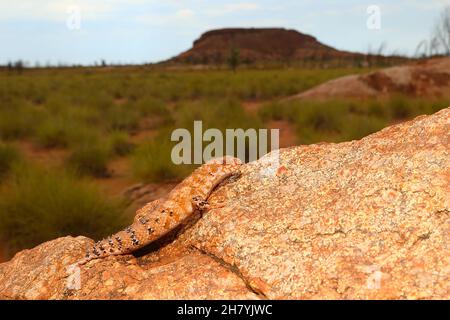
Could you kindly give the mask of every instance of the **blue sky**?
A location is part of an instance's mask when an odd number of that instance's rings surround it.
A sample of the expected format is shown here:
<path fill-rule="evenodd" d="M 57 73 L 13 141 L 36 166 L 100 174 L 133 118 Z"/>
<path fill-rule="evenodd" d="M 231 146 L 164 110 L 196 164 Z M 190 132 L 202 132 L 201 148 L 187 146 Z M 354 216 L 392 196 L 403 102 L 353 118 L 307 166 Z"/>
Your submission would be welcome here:
<path fill-rule="evenodd" d="M 418 42 L 429 37 L 434 22 L 443 8 L 450 5 L 450 0 L 377 0 L 365 1 L 343 0 L 266 0 L 260 1 L 184 0 L 0 0 L 0 64 L 12 60 L 22 59 L 33 64 L 37 61 L 42 64 L 63 62 L 88 64 L 104 59 L 109 62 L 133 63 L 154 62 L 169 58 L 189 48 L 194 40 L 207 30 L 225 27 L 282 27 L 299 30 L 317 37 L 319 41 L 337 48 L 353 51 L 367 52 L 369 47 L 376 48 L 384 41 L 387 45 L 387 52 L 397 51 L 404 54 L 413 54 Z M 371 4 L 380 7 L 381 29 L 367 29 L 367 9 Z"/>

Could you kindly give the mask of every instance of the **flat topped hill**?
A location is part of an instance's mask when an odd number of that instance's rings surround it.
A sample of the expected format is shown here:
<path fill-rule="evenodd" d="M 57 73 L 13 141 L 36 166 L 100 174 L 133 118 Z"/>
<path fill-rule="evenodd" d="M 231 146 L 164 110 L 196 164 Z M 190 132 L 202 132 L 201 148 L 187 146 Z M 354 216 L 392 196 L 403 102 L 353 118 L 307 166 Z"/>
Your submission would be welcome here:
<path fill-rule="evenodd" d="M 223 64 L 227 62 L 232 48 L 239 50 L 240 60 L 244 63 L 251 63 L 271 61 L 287 62 L 289 61 L 313 59 L 318 61 L 335 59 L 365 57 L 361 54 L 337 50 L 318 41 L 315 37 L 292 30 L 281 28 L 229 28 L 209 31 L 203 34 L 198 40 L 194 41 L 193 47 L 187 51 L 169 60 L 168 62 L 180 63 L 203 64 Z"/>

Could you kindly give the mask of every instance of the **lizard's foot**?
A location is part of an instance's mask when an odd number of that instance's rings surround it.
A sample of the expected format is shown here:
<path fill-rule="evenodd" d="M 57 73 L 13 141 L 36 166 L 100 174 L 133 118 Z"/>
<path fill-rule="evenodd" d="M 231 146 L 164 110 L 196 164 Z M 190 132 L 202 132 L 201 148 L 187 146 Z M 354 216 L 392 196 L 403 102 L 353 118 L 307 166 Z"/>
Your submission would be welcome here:
<path fill-rule="evenodd" d="M 192 203 L 195 208 L 200 211 L 204 211 L 209 209 L 209 204 L 203 197 L 199 196 L 194 196 L 192 199 Z"/>

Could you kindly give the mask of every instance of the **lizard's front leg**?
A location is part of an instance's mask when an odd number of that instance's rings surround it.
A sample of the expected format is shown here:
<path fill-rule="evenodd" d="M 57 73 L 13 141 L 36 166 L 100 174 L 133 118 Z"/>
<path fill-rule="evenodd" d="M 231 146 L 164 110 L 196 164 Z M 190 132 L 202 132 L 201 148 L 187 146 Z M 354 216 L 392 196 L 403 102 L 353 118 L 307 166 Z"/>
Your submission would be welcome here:
<path fill-rule="evenodd" d="M 208 210 L 210 206 L 209 205 L 208 201 L 201 196 L 197 195 L 197 196 L 192 197 L 192 204 L 195 209 L 200 211 L 204 211 Z"/>

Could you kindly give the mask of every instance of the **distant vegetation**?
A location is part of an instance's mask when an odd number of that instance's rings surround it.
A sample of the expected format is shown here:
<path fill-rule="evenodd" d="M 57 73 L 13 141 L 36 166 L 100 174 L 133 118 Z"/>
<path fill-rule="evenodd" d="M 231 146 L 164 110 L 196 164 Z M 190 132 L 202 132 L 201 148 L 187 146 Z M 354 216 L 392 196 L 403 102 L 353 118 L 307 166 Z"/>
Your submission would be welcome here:
<path fill-rule="evenodd" d="M 193 120 L 203 120 L 204 128 L 264 128 L 272 120 L 284 120 L 295 128 L 298 143 L 308 143 L 357 139 L 391 124 L 424 113 L 431 113 L 446 106 L 444 101 L 414 99 L 398 97 L 388 101 L 367 101 L 363 103 L 352 101 L 306 102 L 279 102 L 281 98 L 303 91 L 331 79 L 345 75 L 371 71 L 364 68 L 332 69 L 276 69 L 262 70 L 238 69 L 236 73 L 229 70 L 170 70 L 152 67 L 47 69 L 24 69 L 19 72 L 0 71 L 0 230 L 2 246 L 10 253 L 62 235 L 83 235 L 99 238 L 129 222 L 120 195 L 122 190 L 107 191 L 104 187 L 111 179 L 124 179 L 128 182 L 160 182 L 181 179 L 193 170 L 193 166 L 176 166 L 169 161 L 173 144 L 170 140 L 170 134 L 174 128 L 192 129 Z M 259 105 L 255 111 L 246 109 L 249 103 Z M 116 164 L 124 168 L 121 176 L 116 173 Z"/>
<path fill-rule="evenodd" d="M 9 255 L 24 248 L 31 247 L 56 237 L 70 235 L 83 235 L 98 239 L 107 235 L 124 226 L 125 218 L 123 214 L 124 206 L 118 199 L 110 199 L 102 195 L 93 184 L 80 179 L 65 171 L 57 170 L 47 170 L 30 165 L 16 165 L 9 180 L 0 187 L 0 238 L 3 247 Z"/>
<path fill-rule="evenodd" d="M 0 73 L 0 81 L 2 88 L 0 95 L 0 140 L 5 142 L 30 141 L 37 149 L 65 149 L 69 153 L 64 162 L 66 167 L 81 175 L 89 175 L 95 177 L 105 177 L 109 176 L 108 163 L 116 157 L 131 155 L 135 167 L 133 171 L 138 180 L 157 181 L 168 178 L 178 179 L 186 174 L 186 170 L 173 169 L 167 170 L 168 163 L 161 163 L 169 154 L 149 157 L 145 155 L 147 149 L 170 151 L 170 133 L 173 128 L 190 127 L 194 120 L 204 120 L 205 126 L 223 128 L 250 128 L 264 126 L 257 115 L 246 113 L 242 106 L 242 101 L 263 101 L 275 99 L 303 91 L 327 80 L 351 73 L 368 71 L 364 69 L 300 70 L 281 69 L 271 70 L 241 70 L 235 74 L 227 70 L 193 71 L 168 71 L 142 68 L 104 70 L 102 69 L 61 69 L 26 70 L 21 74 L 5 72 Z M 141 142 L 143 146 L 136 146 L 132 137 L 143 131 L 154 131 L 155 140 Z M 158 175 L 148 170 L 160 172 Z"/>
<path fill-rule="evenodd" d="M 385 127 L 398 122 L 413 118 L 418 115 L 434 113 L 449 105 L 446 99 L 425 99 L 396 96 L 385 100 L 377 100 L 373 99 L 366 101 L 336 99 L 324 101 L 293 101 L 268 103 L 259 110 L 259 114 L 263 120 L 273 119 L 278 120 L 285 120 L 295 126 L 298 144 L 309 144 L 321 141 L 338 142 L 360 139 Z"/>
<path fill-rule="evenodd" d="M 8 145 L 0 141 L 0 183 L 3 181 L 10 172 L 14 164 L 18 163 L 20 159 L 19 153 L 17 149 L 10 145 Z"/>
<path fill-rule="evenodd" d="M 429 39 L 425 39 L 420 42 L 419 43 L 416 48 L 416 57 L 428 57 L 442 55 L 446 56 L 450 56 L 450 6 L 448 6 L 443 9 L 439 16 L 436 20 L 432 31 Z"/>
<path fill-rule="evenodd" d="M 0 96 L 0 139 L 5 142 L 30 140 L 36 148 L 49 149 L 64 149 L 69 152 L 63 164 L 78 174 L 96 177 L 108 177 L 111 173 L 108 168 L 109 163 L 116 157 L 131 156 L 134 175 L 137 180 L 156 181 L 167 179 L 181 179 L 190 169 L 168 168 L 167 158 L 172 145 L 169 140 L 172 128 L 190 127 L 194 120 L 203 120 L 206 126 L 222 128 L 249 128 L 262 127 L 271 119 L 286 119 L 298 128 L 299 142 L 311 143 L 323 140 L 338 141 L 359 138 L 383 127 L 396 120 L 406 119 L 420 113 L 429 113 L 436 109 L 435 102 L 419 101 L 408 101 L 402 98 L 387 102 L 368 102 L 360 106 L 356 102 L 334 101 L 325 103 L 309 102 L 279 103 L 278 99 L 310 88 L 327 80 L 348 74 L 367 72 L 368 69 L 301 69 L 241 70 L 235 74 L 226 70 L 188 71 L 171 71 L 151 68 L 137 67 L 106 70 L 99 69 L 27 70 L 20 74 L 5 72 L 0 73 L 2 88 Z M 260 101 L 266 103 L 256 114 L 246 112 L 242 104 L 249 101 Z M 135 144 L 133 136 L 143 131 L 154 131 L 153 138 Z"/>
<path fill-rule="evenodd" d="M 229 56 L 228 59 L 228 64 L 231 70 L 236 71 L 237 67 L 239 66 L 240 60 L 240 52 L 238 48 L 232 47 L 230 50 Z"/>

